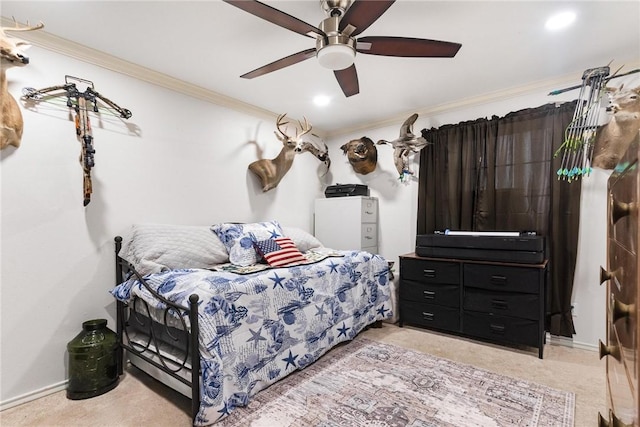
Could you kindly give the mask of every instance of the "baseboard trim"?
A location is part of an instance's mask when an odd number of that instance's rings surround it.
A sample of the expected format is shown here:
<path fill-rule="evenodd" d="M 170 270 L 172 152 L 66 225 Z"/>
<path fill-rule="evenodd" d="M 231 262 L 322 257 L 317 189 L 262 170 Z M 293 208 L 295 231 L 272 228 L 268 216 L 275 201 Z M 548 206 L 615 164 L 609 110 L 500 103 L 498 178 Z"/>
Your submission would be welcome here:
<path fill-rule="evenodd" d="M 577 342 L 572 338 L 553 335 L 547 333 L 546 337 L 547 343 L 558 345 L 562 345 L 568 347 L 597 352 L 598 350 L 598 346 L 590 343 Z"/>
<path fill-rule="evenodd" d="M 68 379 L 59 383 L 48 386 L 13 398 L 8 399 L 5 401 L 0 402 L 0 412 L 22 404 L 27 403 L 60 391 L 66 390 L 69 382 Z M 130 362 L 127 358 L 125 362 L 125 368 L 129 368 Z"/>
<path fill-rule="evenodd" d="M 55 384 L 9 399 L 0 403 L 0 412 L 13 407 L 35 400 L 66 389 L 68 384 L 68 379 L 59 383 Z"/>

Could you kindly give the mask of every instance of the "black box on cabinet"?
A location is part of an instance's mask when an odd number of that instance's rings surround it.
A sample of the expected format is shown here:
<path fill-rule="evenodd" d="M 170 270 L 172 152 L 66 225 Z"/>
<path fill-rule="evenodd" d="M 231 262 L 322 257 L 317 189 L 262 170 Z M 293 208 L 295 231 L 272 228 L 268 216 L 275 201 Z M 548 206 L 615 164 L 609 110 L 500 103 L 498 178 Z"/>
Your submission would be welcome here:
<path fill-rule="evenodd" d="M 416 236 L 416 247 L 415 251 L 418 256 L 462 259 L 529 263 L 533 264 L 542 263 L 546 258 L 545 237 L 536 235 L 500 236 L 474 235 L 424 234 Z"/>
<path fill-rule="evenodd" d="M 325 197 L 329 198 L 332 197 L 359 196 L 369 196 L 369 189 L 367 185 L 359 184 L 336 184 L 327 187 L 325 191 Z"/>

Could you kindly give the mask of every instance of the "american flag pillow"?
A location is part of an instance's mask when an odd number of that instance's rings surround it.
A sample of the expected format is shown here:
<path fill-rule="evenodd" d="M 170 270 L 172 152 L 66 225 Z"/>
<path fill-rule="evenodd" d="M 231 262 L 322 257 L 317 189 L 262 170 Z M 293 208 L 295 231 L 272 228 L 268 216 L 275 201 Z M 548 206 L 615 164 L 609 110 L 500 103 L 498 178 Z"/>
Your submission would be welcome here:
<path fill-rule="evenodd" d="M 257 251 L 267 262 L 270 266 L 277 267 L 282 267 L 307 261 L 303 254 L 298 249 L 290 238 L 286 237 L 277 237 L 279 238 L 258 241 L 253 243 Z"/>

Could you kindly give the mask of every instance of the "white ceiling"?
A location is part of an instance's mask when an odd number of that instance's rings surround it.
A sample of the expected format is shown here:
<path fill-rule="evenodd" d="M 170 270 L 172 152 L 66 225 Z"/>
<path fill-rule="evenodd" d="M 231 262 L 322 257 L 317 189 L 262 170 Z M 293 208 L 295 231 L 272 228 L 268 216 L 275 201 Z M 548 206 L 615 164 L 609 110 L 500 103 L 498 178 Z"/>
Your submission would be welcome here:
<path fill-rule="evenodd" d="M 575 76 L 575 84 L 580 84 L 583 70 L 606 65 L 613 60 L 612 71 L 621 65 L 637 62 L 640 57 L 640 1 L 421 1 L 399 0 L 361 36 L 401 36 L 458 42 L 463 45 L 455 58 L 400 58 L 358 54 L 355 61 L 360 83 L 360 94 L 345 99 L 331 71 L 321 67 L 314 58 L 252 80 L 240 79 L 240 75 L 285 56 L 315 46 L 314 40 L 277 26 L 220 1 L 2 1 L 0 6 L 0 13 L 5 18 L 13 16 L 20 22 L 44 22 L 46 32 L 275 113 L 285 112 L 294 117 L 306 116 L 313 125 L 329 134 L 391 119 L 399 121 L 413 112 L 424 112 L 469 99 L 564 77 Z M 302 1 L 263 1 L 316 27 L 325 17 L 318 0 Z M 552 13 L 571 9 L 578 15 L 575 25 L 553 34 L 544 29 L 545 21 Z M 314 105 L 312 99 L 321 93 L 332 98 L 330 106 L 322 108 Z"/>

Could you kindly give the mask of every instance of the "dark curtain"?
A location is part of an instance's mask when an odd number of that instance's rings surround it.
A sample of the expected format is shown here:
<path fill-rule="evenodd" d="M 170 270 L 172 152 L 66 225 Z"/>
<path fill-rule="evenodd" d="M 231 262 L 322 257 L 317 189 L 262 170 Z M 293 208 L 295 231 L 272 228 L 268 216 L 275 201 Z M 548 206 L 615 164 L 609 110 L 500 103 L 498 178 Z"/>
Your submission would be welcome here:
<path fill-rule="evenodd" d="M 575 106 L 574 102 L 558 106 L 551 104 L 515 112 L 503 117 L 476 120 L 422 131 L 423 136 L 432 143 L 421 151 L 419 185 L 417 230 L 420 235 L 444 229 L 478 231 L 531 231 L 546 236 L 549 253 L 549 278 L 547 292 L 547 328 L 552 334 L 571 337 L 575 332 L 571 315 L 571 299 L 577 249 L 581 181 L 577 180 L 571 183 L 556 178 L 561 156 L 553 158 L 564 138 L 564 132 L 571 120 Z"/>

